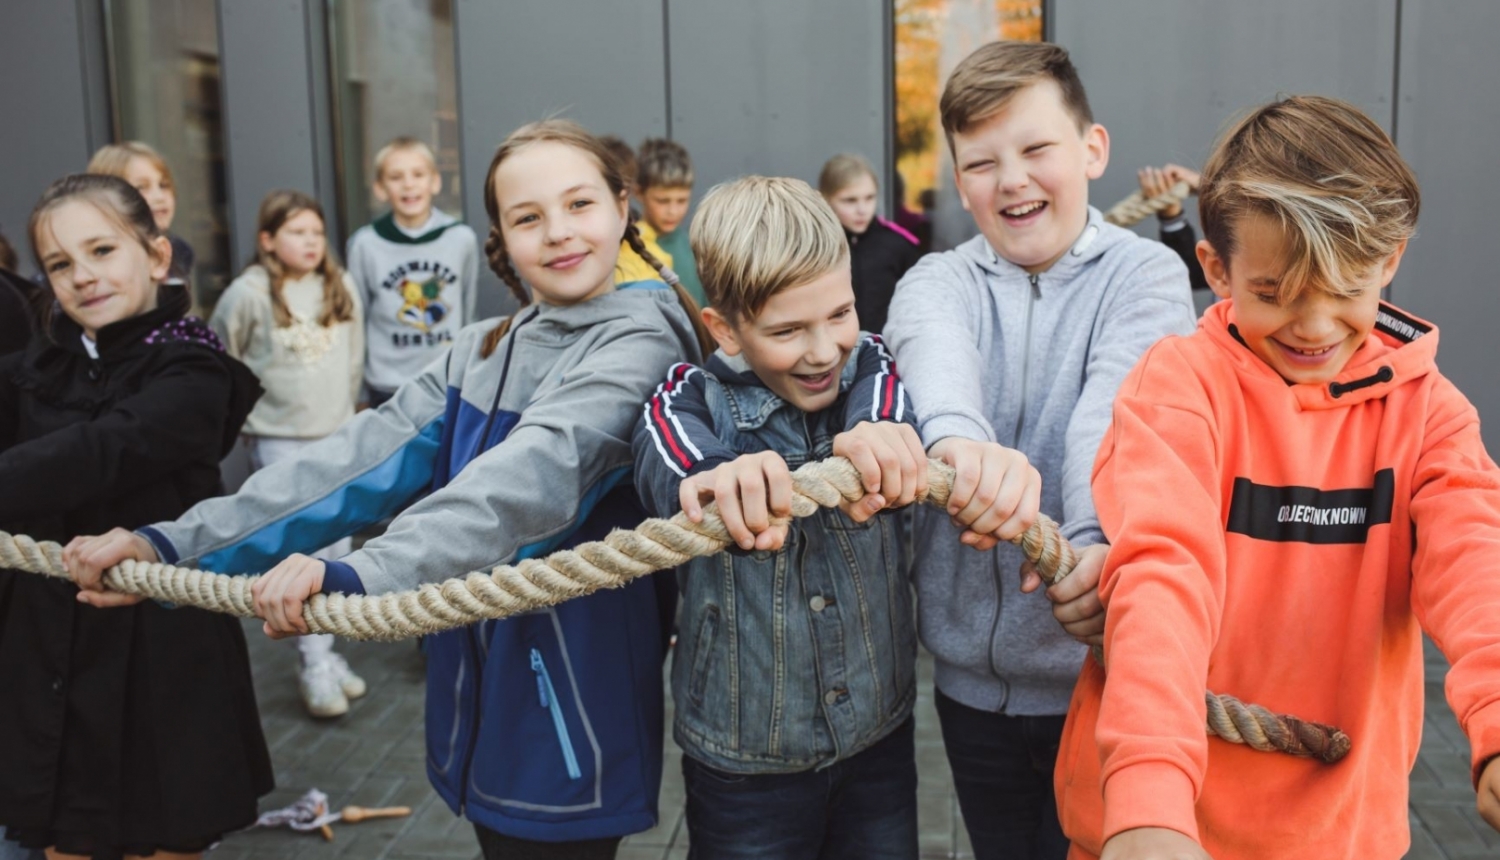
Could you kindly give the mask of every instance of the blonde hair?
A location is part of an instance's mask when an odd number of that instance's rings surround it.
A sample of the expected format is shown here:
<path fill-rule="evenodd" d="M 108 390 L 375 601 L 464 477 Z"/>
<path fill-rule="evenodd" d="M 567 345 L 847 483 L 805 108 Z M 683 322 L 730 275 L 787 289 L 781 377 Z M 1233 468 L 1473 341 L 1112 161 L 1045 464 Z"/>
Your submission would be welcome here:
<path fill-rule="evenodd" d="M 494 181 L 496 173 L 505 160 L 530 145 L 543 142 L 556 142 L 578 149 L 587 155 L 597 166 L 608 190 L 617 200 L 627 195 L 630 187 L 619 163 L 603 140 L 573 121 L 561 119 L 549 119 L 525 125 L 510 134 L 498 148 L 484 179 L 483 191 L 485 208 L 490 221 L 490 229 L 484 244 L 485 255 L 492 271 L 504 281 L 523 309 L 530 304 L 531 298 L 511 263 L 505 243 Z M 712 351 L 713 340 L 701 321 L 698 306 L 680 284 L 677 277 L 648 250 L 636 226 L 634 213 L 630 211 L 622 239 L 644 260 L 660 273 L 688 315 L 705 355 Z M 491 355 L 510 328 L 514 316 L 504 318 L 487 334 L 481 346 L 482 358 Z"/>
<path fill-rule="evenodd" d="M 398 152 L 416 152 L 425 157 L 435 174 L 437 170 L 437 161 L 433 149 L 425 142 L 417 138 L 409 136 L 398 136 L 380 148 L 374 155 L 373 162 L 374 178 L 376 182 L 381 181 L 386 163 L 391 156 Z"/>
<path fill-rule="evenodd" d="M 162 176 L 162 185 L 175 193 L 175 181 L 172 173 L 165 160 L 157 150 L 147 144 L 137 141 L 127 141 L 121 143 L 105 145 L 93 154 L 86 168 L 87 173 L 125 178 L 130 162 L 136 158 L 143 158 L 150 162 Z"/>
<path fill-rule="evenodd" d="M 336 260 L 330 243 L 325 242 L 325 255 L 315 271 L 323 278 L 323 309 L 318 320 L 319 325 L 326 327 L 352 320 L 354 308 L 353 299 L 343 281 L 343 271 Z M 263 199 L 258 216 L 258 234 L 275 235 L 289 219 L 304 211 L 313 212 L 326 227 L 326 219 L 319 203 L 308 195 L 294 190 L 274 190 Z M 284 296 L 284 286 L 287 275 L 284 266 L 274 252 L 266 251 L 257 240 L 257 254 L 255 264 L 265 269 L 270 277 L 270 293 L 274 321 L 279 328 L 292 326 L 293 318 Z"/>
<path fill-rule="evenodd" d="M 1205 237 L 1227 266 L 1236 249 L 1235 228 L 1249 215 L 1260 215 L 1278 223 L 1286 240 L 1286 258 L 1276 295 L 1279 304 L 1294 300 L 1309 283 L 1336 295 L 1347 295 L 1355 280 L 1388 258 L 1415 233 L 1421 195 L 1415 176 L 1384 129 L 1348 102 L 1320 96 L 1292 96 L 1261 107 L 1239 121 L 1218 142 L 1204 169 L 1199 195 L 1200 216 Z"/>
<path fill-rule="evenodd" d="M 939 103 L 941 122 L 951 153 L 954 146 L 954 135 L 968 131 L 972 126 L 996 114 L 1022 89 L 1043 80 L 1052 80 L 1060 89 L 1064 106 L 1076 121 L 1081 131 L 1093 123 L 1093 116 L 1084 87 L 1066 49 L 1056 44 L 1041 42 L 999 41 L 981 46 L 958 64 L 949 77 Z"/>
<path fill-rule="evenodd" d="M 691 159 L 687 151 L 680 143 L 664 138 L 648 138 L 643 141 L 638 149 L 637 158 L 638 163 L 636 179 L 639 191 L 643 192 L 651 188 L 690 188 L 694 182 L 694 171 Z"/>
<path fill-rule="evenodd" d="M 749 176 L 713 187 L 701 202 L 690 228 L 690 245 L 711 305 L 732 321 L 756 316 L 770 298 L 782 290 L 808 282 L 848 262 L 850 253 L 842 226 L 828 203 L 804 181 L 790 178 Z"/>
<path fill-rule="evenodd" d="M 818 189 L 825 198 L 830 199 L 862 176 L 867 176 L 879 186 L 879 182 L 874 170 L 868 161 L 860 155 L 852 153 L 841 153 L 834 156 L 827 161 L 819 174 Z"/>

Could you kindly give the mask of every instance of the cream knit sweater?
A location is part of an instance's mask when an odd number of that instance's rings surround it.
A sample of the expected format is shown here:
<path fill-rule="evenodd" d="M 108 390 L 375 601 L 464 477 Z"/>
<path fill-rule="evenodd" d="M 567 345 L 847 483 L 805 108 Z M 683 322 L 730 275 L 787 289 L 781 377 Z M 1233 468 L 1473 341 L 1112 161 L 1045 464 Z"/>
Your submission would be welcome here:
<path fill-rule="evenodd" d="M 284 283 L 283 295 L 295 321 L 287 328 L 274 324 L 268 272 L 253 264 L 224 291 L 209 323 L 223 341 L 229 354 L 243 362 L 259 377 L 265 392 L 244 425 L 243 432 L 250 435 L 311 439 L 329 435 L 354 414 L 363 374 L 364 352 L 364 314 L 358 290 L 346 272 L 342 280 L 354 303 L 354 318 L 325 328 L 317 323 L 322 311 L 323 278 L 315 273 Z"/>

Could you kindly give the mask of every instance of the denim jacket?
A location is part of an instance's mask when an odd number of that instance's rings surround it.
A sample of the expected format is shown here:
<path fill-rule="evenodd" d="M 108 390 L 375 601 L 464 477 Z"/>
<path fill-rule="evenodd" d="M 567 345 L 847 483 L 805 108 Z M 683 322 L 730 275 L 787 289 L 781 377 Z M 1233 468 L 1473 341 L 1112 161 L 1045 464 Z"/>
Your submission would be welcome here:
<path fill-rule="evenodd" d="M 672 675 L 676 741 L 690 756 L 714 768 L 735 773 L 779 773 L 811 770 L 851 756 L 885 737 L 910 715 L 915 695 L 914 666 L 916 645 L 913 598 L 904 561 L 903 512 L 888 511 L 858 525 L 840 511 L 824 509 L 812 517 L 794 520 L 784 548 L 775 552 L 730 550 L 713 557 L 695 559 L 678 569 L 683 602 Z M 637 488 L 647 506 L 663 517 L 676 512 L 681 480 L 746 454 L 772 450 L 782 455 L 791 468 L 832 455 L 833 436 L 864 421 L 916 421 L 888 351 L 878 337 L 865 334 L 841 371 L 839 400 L 819 413 L 805 413 L 778 397 L 738 358 L 716 353 L 704 368 L 677 364 L 646 407 L 634 437 Z"/>

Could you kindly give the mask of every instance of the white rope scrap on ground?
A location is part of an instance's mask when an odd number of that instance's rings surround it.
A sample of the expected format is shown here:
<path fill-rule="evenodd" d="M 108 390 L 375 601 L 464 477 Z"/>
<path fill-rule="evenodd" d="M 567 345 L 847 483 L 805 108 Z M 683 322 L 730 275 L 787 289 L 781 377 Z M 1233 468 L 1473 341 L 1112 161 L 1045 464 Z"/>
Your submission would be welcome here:
<path fill-rule="evenodd" d="M 303 607 L 310 632 L 335 634 L 349 639 L 391 641 L 415 637 L 544 608 L 606 588 L 619 587 L 638 577 L 723 551 L 732 543 L 714 504 L 707 506 L 701 523 L 694 523 L 680 512 L 669 519 L 649 518 L 634 529 L 612 531 L 604 540 L 585 543 L 538 559 L 529 559 L 410 590 L 375 596 L 333 594 L 312 596 Z M 158 563 L 126 561 L 106 572 L 103 581 L 113 590 L 244 617 L 255 617 L 251 590 L 257 576 L 232 576 Z M 1335 728 L 1272 713 L 1263 708 L 1209 692 L 1207 731 L 1229 741 L 1334 762 L 1349 752 L 1349 738 Z M 858 472 L 846 458 L 836 457 L 803 465 L 793 473 L 792 515 L 800 518 L 865 496 Z M 1034 525 L 1014 541 L 1048 584 L 1055 584 L 1071 572 L 1079 559 L 1052 519 L 1042 514 Z M 0 532 L 0 567 L 68 579 L 58 544 Z M 927 503 L 946 507 L 955 476 L 954 469 L 939 461 L 929 459 Z"/>

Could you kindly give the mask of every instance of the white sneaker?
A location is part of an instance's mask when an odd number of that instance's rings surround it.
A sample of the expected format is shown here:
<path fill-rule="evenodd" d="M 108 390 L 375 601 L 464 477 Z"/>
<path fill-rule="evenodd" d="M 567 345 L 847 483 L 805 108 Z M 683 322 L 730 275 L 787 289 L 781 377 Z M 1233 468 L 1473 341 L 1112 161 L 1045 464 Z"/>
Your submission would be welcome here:
<path fill-rule="evenodd" d="M 308 713 L 315 718 L 329 718 L 345 715 L 349 709 L 348 699 L 342 688 L 340 667 L 333 660 L 324 658 L 301 667 L 299 674 L 299 690 Z"/>
<path fill-rule="evenodd" d="M 342 655 L 330 652 L 328 658 L 338 670 L 340 687 L 347 699 L 356 699 L 365 695 L 367 691 L 367 685 L 365 681 L 351 670 L 346 660 Z"/>

